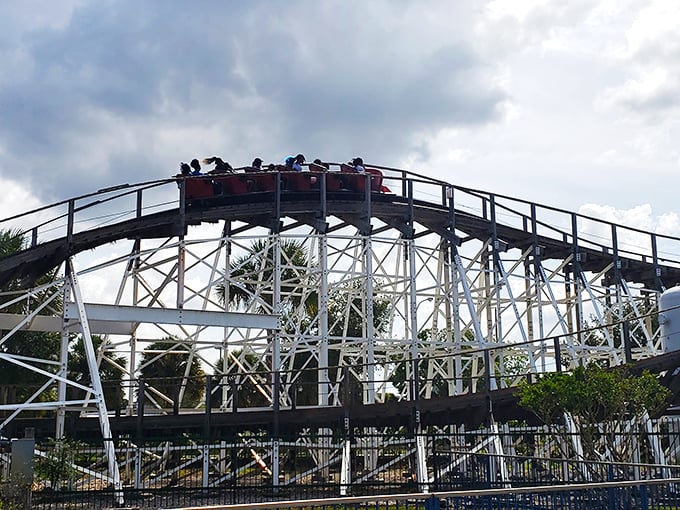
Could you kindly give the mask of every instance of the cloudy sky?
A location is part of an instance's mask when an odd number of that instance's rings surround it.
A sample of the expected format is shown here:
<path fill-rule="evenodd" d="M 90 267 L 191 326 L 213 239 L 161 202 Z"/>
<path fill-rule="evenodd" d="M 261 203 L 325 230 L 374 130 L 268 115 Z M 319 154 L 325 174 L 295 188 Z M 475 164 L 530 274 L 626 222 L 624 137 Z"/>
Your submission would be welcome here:
<path fill-rule="evenodd" d="M 420 0 L 228 1 L 24 0 L 0 3 L 0 185 L 4 190 L 0 211 L 3 217 L 31 207 L 126 182 L 138 182 L 173 175 L 180 161 L 218 154 L 236 166 L 247 164 L 256 156 L 276 163 L 292 152 L 339 162 L 360 154 L 369 163 L 406 168 L 457 184 L 605 217 L 623 223 L 678 234 L 680 153 L 680 3 L 676 0 Z"/>

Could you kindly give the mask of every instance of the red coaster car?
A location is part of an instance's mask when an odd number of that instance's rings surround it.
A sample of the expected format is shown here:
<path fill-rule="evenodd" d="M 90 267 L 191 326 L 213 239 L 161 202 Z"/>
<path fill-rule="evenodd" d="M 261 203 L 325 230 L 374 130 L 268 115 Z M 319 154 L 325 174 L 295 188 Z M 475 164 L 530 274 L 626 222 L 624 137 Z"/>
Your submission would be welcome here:
<path fill-rule="evenodd" d="M 345 187 L 343 179 L 339 172 L 333 171 L 329 171 L 325 168 L 317 165 L 309 165 L 310 172 L 316 179 L 316 185 L 319 186 L 322 181 L 322 177 L 325 173 L 326 189 L 327 192 L 336 192 L 341 190 Z"/>
<path fill-rule="evenodd" d="M 221 191 L 222 194 L 233 194 L 231 195 L 243 194 L 249 192 L 246 176 L 241 174 L 233 174 L 219 177 L 214 179 L 216 185 L 217 191 Z"/>
<path fill-rule="evenodd" d="M 370 180 L 371 182 L 371 192 L 382 192 L 386 189 L 383 185 L 383 175 L 381 171 L 377 169 L 369 168 L 365 168 L 366 173 L 371 174 Z"/>
<path fill-rule="evenodd" d="M 264 173 L 260 174 L 248 174 L 248 181 L 249 191 L 258 192 L 274 192 L 276 188 L 276 175 L 273 173 Z"/>
<path fill-rule="evenodd" d="M 365 191 L 366 181 L 366 177 L 364 173 L 357 173 L 354 168 L 350 166 L 345 164 L 341 164 L 341 170 L 342 178 L 344 182 L 345 186 L 344 187 L 350 190 L 355 192 L 362 193 Z"/>
<path fill-rule="evenodd" d="M 286 183 L 284 187 L 290 191 L 310 191 L 312 188 L 312 179 L 316 181 L 317 177 L 310 172 L 285 172 L 281 174 L 282 181 Z"/>
<path fill-rule="evenodd" d="M 212 179 L 199 177 L 189 177 L 184 180 L 185 188 L 185 198 L 189 200 L 207 198 L 213 197 L 215 193 L 213 186 Z"/>

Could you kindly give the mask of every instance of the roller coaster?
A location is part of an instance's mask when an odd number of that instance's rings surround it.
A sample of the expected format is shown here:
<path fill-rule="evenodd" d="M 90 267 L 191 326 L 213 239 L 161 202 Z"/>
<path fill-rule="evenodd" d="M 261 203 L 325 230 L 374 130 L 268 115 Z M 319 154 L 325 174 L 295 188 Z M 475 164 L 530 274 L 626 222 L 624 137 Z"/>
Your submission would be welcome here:
<path fill-rule="evenodd" d="M 613 367 L 627 362 L 667 375 L 679 364 L 676 352 L 665 353 L 655 316 L 661 292 L 680 283 L 680 240 L 503 195 L 463 187 L 400 169 L 367 164 L 365 173 L 354 173 L 343 164 L 301 172 L 271 171 L 177 177 L 108 188 L 0 220 L 0 229 L 18 232 L 28 240 L 23 249 L 0 259 L 0 349 L 0 361 L 31 372 L 42 381 L 21 403 L 2 396 L 0 430 L 14 436 L 25 426 L 55 437 L 101 434 L 105 439 L 202 432 L 213 438 L 228 433 L 265 429 L 274 438 L 304 430 L 411 428 L 414 475 L 422 487 L 430 480 L 421 430 L 427 427 L 473 427 L 529 417 L 517 406 L 513 391 L 519 381 L 550 371 L 567 370 L 595 360 Z M 28 331 L 60 334 L 60 351 L 40 359 L 9 350 L 11 337 Z M 179 353 L 187 356 L 176 390 L 144 380 L 142 373 Z M 353 483 L 348 463 L 353 443 L 340 441 L 335 454 L 327 444 L 316 458 L 318 470 L 328 469 L 331 457 L 342 463 L 343 484 Z M 88 376 L 74 381 L 67 370 L 70 343 L 76 334 L 83 340 Z M 112 410 L 99 371 L 105 365 L 118 371 L 126 397 Z M 187 398 L 195 359 L 207 374 L 205 399 L 195 403 Z M 106 440 L 108 474 L 116 487 L 121 481 L 114 442 Z M 274 484 L 280 479 L 277 442 L 268 455 Z M 367 462 L 377 470 L 377 457 Z"/>

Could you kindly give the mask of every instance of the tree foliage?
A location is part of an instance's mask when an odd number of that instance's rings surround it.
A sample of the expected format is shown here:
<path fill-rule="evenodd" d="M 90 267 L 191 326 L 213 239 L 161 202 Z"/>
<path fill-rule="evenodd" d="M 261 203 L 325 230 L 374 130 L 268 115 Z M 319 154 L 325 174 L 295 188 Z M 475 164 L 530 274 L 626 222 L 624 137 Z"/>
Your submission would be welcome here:
<path fill-rule="evenodd" d="M 220 407 L 222 402 L 222 392 L 226 390 L 230 394 L 235 388 L 236 392 L 236 399 L 238 407 L 264 407 L 270 405 L 270 399 L 262 392 L 262 388 L 269 386 L 270 375 L 266 366 L 256 354 L 247 353 L 243 354 L 242 350 L 236 350 L 229 353 L 227 357 L 227 377 L 220 381 L 220 385 L 215 390 L 212 397 L 212 407 Z M 220 357 L 213 367 L 215 374 L 223 374 L 223 357 Z M 242 359 L 247 368 L 247 373 L 240 373 L 236 360 Z"/>
<path fill-rule="evenodd" d="M 656 377 L 648 372 L 638 376 L 632 375 L 626 367 L 608 370 L 602 368 L 594 364 L 584 367 L 579 367 L 571 373 L 550 373 L 543 376 L 534 384 L 523 382 L 519 389 L 520 405 L 531 411 L 546 424 L 551 423 L 567 412 L 588 422 L 608 421 L 628 419 L 638 416 L 646 411 L 654 413 L 663 408 L 669 391 L 659 383 Z"/>
<path fill-rule="evenodd" d="M 304 241 L 284 240 L 281 244 L 281 289 L 282 333 L 292 335 L 302 330 L 312 335 L 319 335 L 319 295 L 309 280 L 314 277 L 312 270 L 316 264 Z M 275 265 L 273 245 L 266 240 L 257 240 L 250 245 L 246 253 L 231 260 L 228 268 L 229 280 L 227 284 L 218 287 L 217 292 L 221 302 L 239 308 L 254 308 L 263 313 L 267 313 L 273 308 L 273 269 Z M 361 338 L 366 336 L 365 320 L 368 303 L 363 282 L 333 283 L 328 305 L 329 367 L 337 366 L 340 361 L 340 352 L 332 346 L 340 343 L 340 338 Z M 288 390 L 300 405 L 315 404 L 318 397 L 318 363 L 312 352 L 295 353 L 293 364 L 288 368 L 294 372 L 295 382 Z M 389 326 L 388 318 L 390 301 L 377 295 L 372 302 L 375 337 L 383 334 Z M 261 402 L 263 395 L 248 395 L 238 392 L 239 402 Z M 331 381 L 338 380 L 337 369 L 331 369 L 328 374 Z M 358 381 L 352 381 L 352 388 L 358 390 Z M 282 348 L 282 356 L 287 356 L 285 344 Z M 258 390 L 251 384 L 250 393 Z"/>
<path fill-rule="evenodd" d="M 367 298 L 363 282 L 359 281 L 336 285 L 328 307 L 328 314 L 329 332 L 331 336 L 355 338 L 365 336 Z M 390 303 L 384 296 L 374 296 L 372 301 L 373 317 L 373 326 L 376 337 L 386 332 L 389 325 L 388 319 Z"/>
<path fill-rule="evenodd" d="M 238 308 L 246 308 L 254 304 L 257 297 L 262 301 L 256 308 L 263 313 L 268 313 L 273 304 L 273 291 L 261 292 L 263 283 L 269 283 L 274 281 L 274 270 L 275 266 L 273 245 L 264 238 L 253 242 L 246 253 L 233 259 L 228 267 L 229 281 L 226 285 L 218 285 L 217 290 L 218 298 L 224 304 L 230 304 Z M 316 308 L 316 295 L 303 296 L 300 288 L 304 281 L 309 275 L 309 267 L 315 263 L 303 241 L 285 240 L 281 242 L 281 272 L 280 276 L 281 286 L 281 295 L 286 300 L 283 304 L 284 310 L 297 307 L 302 304 L 311 308 L 309 312 Z"/>
<path fill-rule="evenodd" d="M 48 482 L 50 488 L 57 490 L 68 487 L 80 474 L 76 467 L 80 449 L 84 446 L 79 441 L 67 439 L 54 440 L 45 445 L 47 449 L 47 454 L 40 458 L 36 464 L 35 471 L 37 477 Z"/>
<path fill-rule="evenodd" d="M 0 347 L 2 353 L 38 360 L 57 361 L 59 356 L 60 333 L 45 332 L 17 331 L 4 341 Z M 0 360 L 0 404 L 23 402 L 47 381 L 47 377 L 26 368 L 5 360 Z M 26 248 L 26 240 L 17 230 L 0 230 L 0 258 L 14 254 Z M 0 291 L 11 298 L 24 290 L 24 282 L 18 279 L 14 279 L 1 286 Z M 29 301 L 19 300 L 11 305 L 2 308 L 2 313 L 24 314 L 28 313 Z M 62 298 L 57 297 L 41 311 L 41 314 L 60 315 L 62 308 Z M 30 304 L 32 308 L 48 299 L 54 290 L 43 290 L 32 294 Z M 56 271 L 50 271 L 36 280 L 36 287 L 46 284 L 54 279 Z M 35 401 L 50 401 L 57 397 L 52 387 L 36 398 Z M 43 370 L 50 372 L 56 371 L 55 365 L 33 361 L 29 363 Z"/>
<path fill-rule="evenodd" d="M 14 254 L 22 250 L 25 246 L 25 239 L 18 230 L 0 229 L 0 259 Z"/>
<path fill-rule="evenodd" d="M 140 360 L 141 376 L 147 386 L 151 388 L 150 392 L 162 407 L 171 407 L 176 404 L 185 407 L 195 407 L 203 401 L 205 385 L 204 372 L 197 357 L 190 356 L 190 350 L 176 339 L 168 337 L 152 344 L 143 352 Z M 185 389 L 182 401 L 178 402 L 181 390 L 184 385 Z M 184 380 L 184 375 L 190 362 L 188 377 Z"/>
<path fill-rule="evenodd" d="M 113 365 L 123 368 L 128 364 L 125 357 L 115 356 L 108 361 L 104 358 L 99 369 L 99 373 L 103 388 L 106 405 L 108 410 L 113 410 L 122 408 L 124 404 L 124 394 L 122 386 L 122 374 L 120 369 Z M 68 365 L 69 379 L 87 386 L 91 385 L 91 377 L 84 346 L 83 337 L 79 336 L 71 346 L 69 354 Z M 67 392 L 67 398 L 74 399 L 84 397 L 84 391 L 69 385 Z M 92 340 L 95 351 L 99 349 L 104 339 L 97 335 L 93 335 Z"/>
<path fill-rule="evenodd" d="M 0 258 L 6 257 L 18 253 L 27 248 L 27 244 L 26 240 L 20 232 L 16 230 L 6 230 L 0 229 Z M 14 292 L 26 291 L 26 282 L 18 278 L 11 279 L 0 287 L 0 291 L 9 295 Z M 31 296 L 31 302 L 34 309 L 36 304 L 45 302 L 51 295 L 54 291 L 50 289 L 34 290 Z M 57 315 L 61 314 L 63 304 L 60 294 L 40 313 L 43 315 L 48 314 Z M 17 301 L 17 302 L 2 309 L 2 313 L 14 313 L 19 314 L 27 312 L 27 301 Z M 54 280 L 56 273 L 56 269 L 45 273 L 33 281 L 33 287 L 38 288 Z"/>
<path fill-rule="evenodd" d="M 608 450 L 618 460 L 624 461 L 626 438 L 624 432 L 624 424 L 629 421 L 642 418 L 646 412 L 654 414 L 663 409 L 670 392 L 662 386 L 654 375 L 648 372 L 638 375 L 633 375 L 626 366 L 613 369 L 605 369 L 593 363 L 585 367 L 578 367 L 571 373 L 551 373 L 543 375 L 538 381 L 532 384 L 524 382 L 520 385 L 518 393 L 520 405 L 533 413 L 544 423 L 548 425 L 561 421 L 567 413 L 571 415 L 580 435 L 584 452 L 590 458 L 597 458 L 597 452 Z"/>
<path fill-rule="evenodd" d="M 7 361 L 0 360 L 0 403 L 6 404 L 24 402 L 47 381 L 47 377 L 29 369 Z M 0 346 L 0 352 L 42 360 L 57 361 L 59 356 L 60 337 L 58 333 L 19 331 L 14 334 Z M 56 400 L 56 393 L 52 388 L 41 393 L 35 401 L 42 402 Z M 28 363 L 49 372 L 56 372 L 55 366 L 37 362 Z"/>
<path fill-rule="evenodd" d="M 394 368 L 391 370 L 390 381 L 395 387 L 401 395 L 405 395 L 407 386 L 410 382 L 407 375 L 412 373 L 413 367 L 413 361 L 405 359 L 394 359 Z M 444 396 L 448 396 L 448 381 L 446 381 L 438 374 L 434 376 L 433 380 L 428 381 L 428 360 L 422 359 L 418 361 L 418 369 L 417 369 L 419 384 L 422 388 L 425 384 L 431 383 L 432 387 L 432 397 Z M 432 328 L 422 329 L 418 334 L 419 347 L 424 346 L 428 341 L 437 340 L 441 340 L 445 338 L 446 330 L 439 330 Z"/>
<path fill-rule="evenodd" d="M 498 387 L 502 387 L 513 384 L 516 379 L 527 372 L 528 356 L 523 353 L 515 353 L 504 357 L 494 356 L 493 361 L 493 376 Z M 430 385 L 430 397 L 451 396 L 450 388 L 456 381 L 448 379 L 437 372 L 428 377 L 429 369 L 428 365 L 436 360 L 423 358 L 418 361 L 418 383 L 420 388 Z M 462 371 L 454 376 L 465 390 L 480 392 L 485 391 L 487 383 L 486 376 L 472 373 L 473 364 L 469 356 L 477 356 L 482 357 L 478 350 L 476 354 L 468 354 L 468 360 L 463 364 Z M 413 364 L 412 360 L 394 359 L 394 365 L 391 371 L 390 381 L 403 396 L 408 383 L 407 374 L 411 373 Z M 445 342 L 447 338 L 451 338 L 453 334 L 450 330 L 442 329 L 428 328 L 422 330 L 418 333 L 419 349 L 425 351 L 429 342 Z M 468 343 L 474 341 L 474 333 L 468 329 L 461 334 Z M 466 357 L 466 351 L 471 351 L 471 347 L 463 345 L 461 351 L 455 355 Z M 443 356 L 438 362 L 444 362 Z M 503 381 L 499 375 L 503 373 Z"/>

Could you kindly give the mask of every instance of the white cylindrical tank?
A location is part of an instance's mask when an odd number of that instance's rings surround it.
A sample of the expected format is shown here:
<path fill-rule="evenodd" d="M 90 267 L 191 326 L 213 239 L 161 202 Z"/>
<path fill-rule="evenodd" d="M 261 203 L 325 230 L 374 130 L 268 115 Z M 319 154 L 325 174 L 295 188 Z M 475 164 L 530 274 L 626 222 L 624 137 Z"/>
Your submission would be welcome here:
<path fill-rule="evenodd" d="M 659 320 L 662 350 L 665 352 L 680 350 L 680 285 L 664 291 L 659 298 Z"/>

